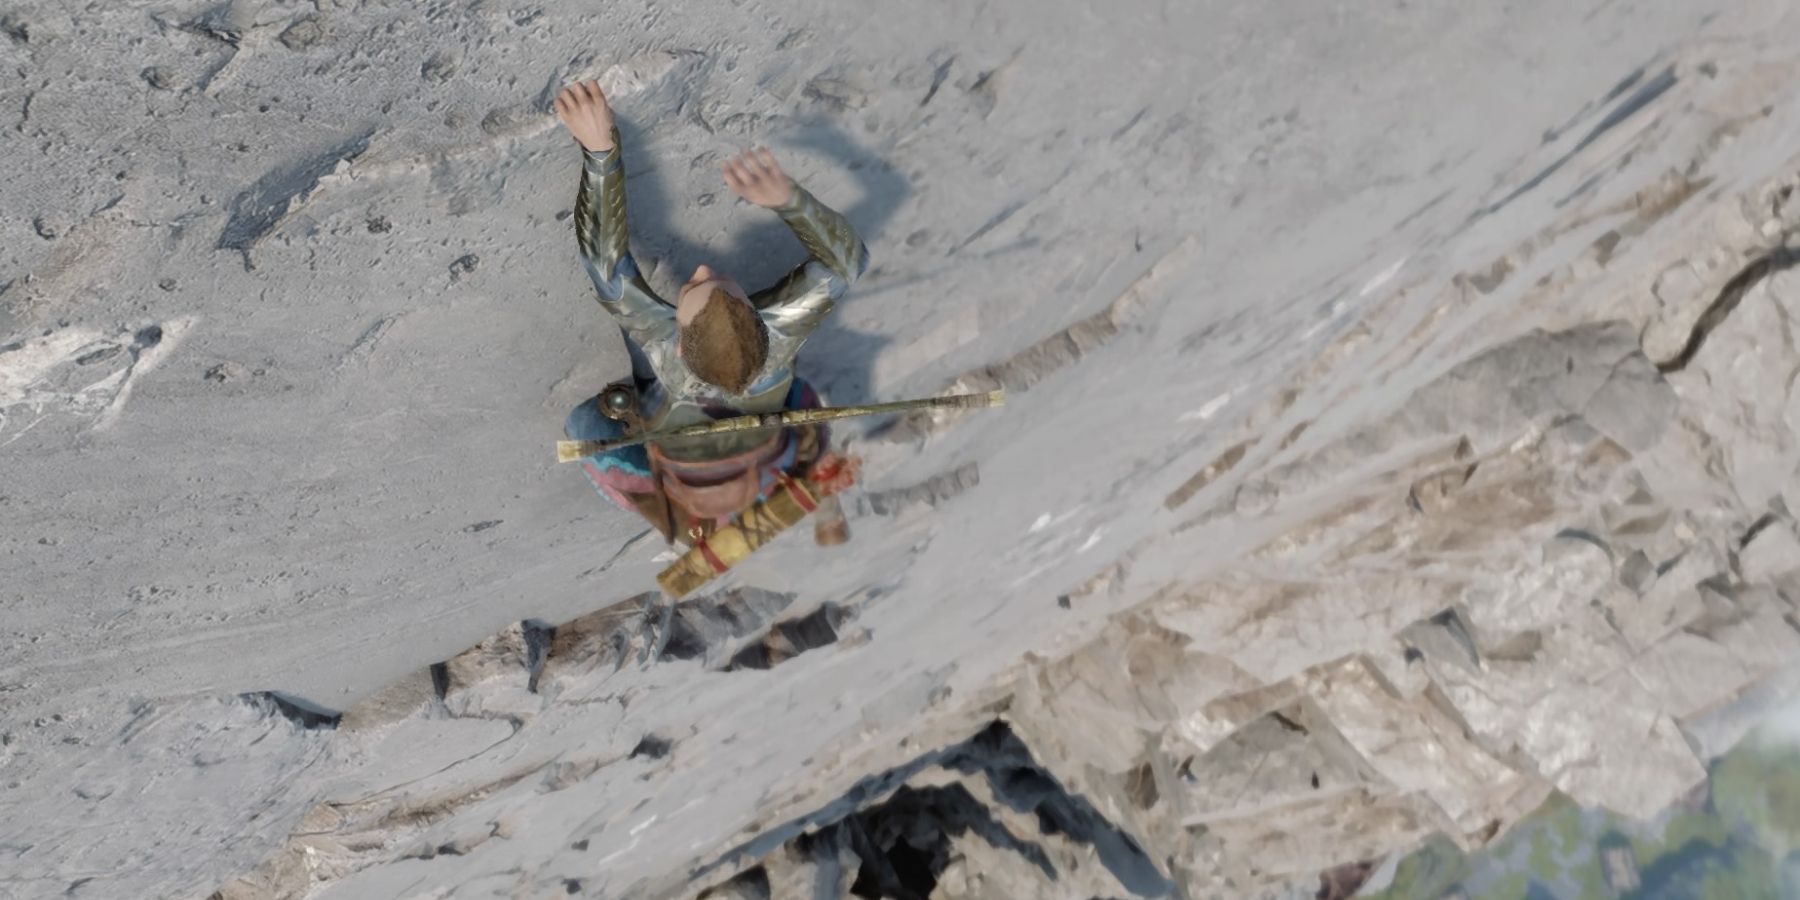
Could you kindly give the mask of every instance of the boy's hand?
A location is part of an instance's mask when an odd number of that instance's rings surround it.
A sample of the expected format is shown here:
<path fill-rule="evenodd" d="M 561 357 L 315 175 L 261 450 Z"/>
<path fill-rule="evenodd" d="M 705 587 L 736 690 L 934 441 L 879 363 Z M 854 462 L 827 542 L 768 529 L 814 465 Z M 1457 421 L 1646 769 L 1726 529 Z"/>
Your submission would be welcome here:
<path fill-rule="evenodd" d="M 559 92 L 554 103 L 559 120 L 574 138 L 589 152 L 602 153 L 613 149 L 612 131 L 614 127 L 614 117 L 598 81 L 573 83 Z"/>
<path fill-rule="evenodd" d="M 794 195 L 792 183 L 766 147 L 753 151 L 746 151 L 738 156 L 727 160 L 723 165 L 724 180 L 733 193 L 752 203 L 765 208 L 774 209 L 788 204 Z"/>

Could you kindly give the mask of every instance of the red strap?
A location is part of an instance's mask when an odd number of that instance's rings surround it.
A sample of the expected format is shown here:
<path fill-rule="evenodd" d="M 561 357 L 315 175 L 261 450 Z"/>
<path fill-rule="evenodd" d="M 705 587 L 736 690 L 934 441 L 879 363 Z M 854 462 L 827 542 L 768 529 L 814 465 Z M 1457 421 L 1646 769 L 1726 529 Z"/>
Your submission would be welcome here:
<path fill-rule="evenodd" d="M 699 519 L 690 517 L 690 536 L 694 541 L 694 547 L 699 550 L 702 556 L 716 574 L 721 574 L 728 570 L 729 566 L 720 559 L 710 547 L 703 530 L 703 526 Z"/>
<path fill-rule="evenodd" d="M 704 537 L 700 537 L 695 545 L 700 551 L 703 557 L 716 573 L 724 573 L 729 568 L 712 550 Z"/>
<path fill-rule="evenodd" d="M 778 479 L 797 503 L 809 514 L 817 511 L 817 505 L 793 479 L 785 473 L 779 473 Z"/>

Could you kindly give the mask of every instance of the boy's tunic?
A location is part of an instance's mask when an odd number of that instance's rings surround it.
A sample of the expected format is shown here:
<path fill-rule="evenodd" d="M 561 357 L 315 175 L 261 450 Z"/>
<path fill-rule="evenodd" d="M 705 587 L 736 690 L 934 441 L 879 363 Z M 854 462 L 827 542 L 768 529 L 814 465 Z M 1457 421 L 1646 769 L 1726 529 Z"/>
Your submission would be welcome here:
<path fill-rule="evenodd" d="M 579 247 L 602 306 L 620 323 L 632 356 L 634 375 L 641 386 L 647 427 L 657 430 L 705 421 L 724 415 L 778 411 L 784 407 L 794 380 L 793 364 L 795 355 L 869 263 L 866 247 L 846 219 L 794 183 L 791 203 L 775 210 L 808 251 L 811 257 L 776 284 L 750 296 L 769 332 L 768 358 L 743 394 L 732 394 L 698 379 L 677 355 L 676 309 L 650 289 L 629 250 L 621 146 L 615 129 L 612 149 L 602 154 L 586 151 L 574 214 Z M 750 432 L 661 443 L 659 447 L 673 459 L 713 459 L 744 452 L 769 439 L 767 433 Z"/>

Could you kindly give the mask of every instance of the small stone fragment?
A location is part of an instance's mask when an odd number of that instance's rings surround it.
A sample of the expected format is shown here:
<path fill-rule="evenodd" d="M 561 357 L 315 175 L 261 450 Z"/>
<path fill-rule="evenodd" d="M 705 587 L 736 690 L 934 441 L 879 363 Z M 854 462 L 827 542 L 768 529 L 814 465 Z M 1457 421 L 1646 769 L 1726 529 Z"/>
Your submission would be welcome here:
<path fill-rule="evenodd" d="M 1618 576 L 1621 584 L 1640 596 L 1654 584 L 1656 577 L 1655 567 L 1642 550 L 1633 552 L 1620 566 Z"/>
<path fill-rule="evenodd" d="M 166 292 L 173 292 L 177 286 L 177 280 L 172 277 L 164 277 L 157 282 L 157 286 L 162 290 Z"/>
<path fill-rule="evenodd" d="M 243 378 L 246 374 L 243 367 L 235 363 L 227 361 L 219 363 L 207 369 L 204 375 L 205 380 L 222 383 Z"/>
<path fill-rule="evenodd" d="M 240 46 L 243 35 L 243 24 L 232 5 L 228 4 L 216 7 L 185 23 L 180 26 L 183 30 L 208 37 L 235 48 Z"/>
<path fill-rule="evenodd" d="M 171 90 L 173 82 L 172 74 L 165 68 L 160 66 L 151 66 L 142 70 L 141 75 L 142 79 L 151 87 L 158 90 Z"/>
<path fill-rule="evenodd" d="M 427 82 L 439 84 L 445 83 L 457 73 L 460 63 L 459 55 L 452 51 L 442 50 L 433 54 L 422 63 L 420 69 L 421 78 Z"/>
<path fill-rule="evenodd" d="M 0 16 L 0 31 L 15 43 L 28 43 L 30 39 L 28 24 L 16 13 L 8 13 Z"/>
<path fill-rule="evenodd" d="M 391 222 L 384 216 L 376 215 L 368 218 L 365 223 L 367 231 L 372 234 L 382 234 L 391 231 Z"/>
<path fill-rule="evenodd" d="M 846 79 L 822 76 L 807 83 L 802 91 L 803 96 L 828 113 L 835 114 L 863 108 L 868 102 L 868 96 Z"/>
<path fill-rule="evenodd" d="M 124 349 L 117 345 L 108 345 L 82 355 L 75 360 L 76 364 L 84 366 L 104 361 L 117 355 Z"/>
<path fill-rule="evenodd" d="M 280 42 L 291 50 L 302 50 L 320 42 L 325 36 L 325 30 L 317 18 L 305 18 L 296 22 L 281 33 L 279 37 Z"/>
<path fill-rule="evenodd" d="M 511 137 L 529 133 L 542 116 L 542 111 L 522 106 L 513 107 L 497 107 L 489 111 L 480 122 L 480 127 L 484 133 L 492 137 L 501 138 Z"/>
<path fill-rule="evenodd" d="M 479 258 L 476 254 L 470 253 L 462 256 L 451 263 L 449 268 L 452 281 L 460 280 L 464 276 L 474 272 L 479 262 Z"/>

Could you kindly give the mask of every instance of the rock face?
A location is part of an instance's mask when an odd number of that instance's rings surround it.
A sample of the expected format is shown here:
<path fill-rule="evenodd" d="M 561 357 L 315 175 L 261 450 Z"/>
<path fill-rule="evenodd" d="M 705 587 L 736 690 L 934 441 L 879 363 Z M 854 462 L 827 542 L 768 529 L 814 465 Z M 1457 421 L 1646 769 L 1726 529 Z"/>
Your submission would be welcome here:
<path fill-rule="evenodd" d="M 771 877 L 763 897 L 806 897 L 869 856 L 840 849 L 868 820 L 909 808 L 914 836 L 872 848 L 893 860 L 896 846 L 931 861 L 929 887 L 880 888 L 859 896 L 1014 897 L 1056 884 L 1055 896 L 1280 895 L 1311 890 L 1345 897 L 1371 870 L 1353 865 L 1442 834 L 1464 850 L 1486 845 L 1557 790 L 1582 804 L 1645 818 L 1688 797 L 1714 759 L 1800 675 L 1800 531 L 1790 505 L 1800 488 L 1800 234 L 1790 199 L 1799 173 L 1790 160 L 1775 180 L 1749 186 L 1739 205 L 1758 238 L 1713 254 L 1743 261 L 1697 281 L 1684 303 L 1605 292 L 1636 273 L 1570 265 L 1557 274 L 1563 296 L 1597 293 L 1586 314 L 1566 309 L 1429 377 L 1389 411 L 1321 440 L 1300 441 L 1308 427 L 1270 428 L 1309 385 L 1276 396 L 1276 409 L 1166 499 L 1169 510 L 1204 508 L 1179 531 L 1256 518 L 1281 520 L 1280 532 L 1218 577 L 1171 582 L 1114 617 L 1085 646 L 1017 669 L 1001 719 L 1062 791 L 1084 799 L 1172 884 L 1067 884 L 1061 873 L 1102 857 L 1058 847 L 1034 889 L 1008 881 L 1033 855 L 960 845 L 968 825 L 920 802 L 924 775 L 855 815 L 809 830 L 754 870 L 756 878 L 797 867 L 816 874 L 804 888 Z M 1706 231 L 1660 235 L 1663 245 L 1690 252 L 1711 240 Z M 1366 323 L 1341 340 L 1346 357 L 1382 325 Z M 964 791 L 991 812 L 1020 808 L 1004 798 Z M 958 864 L 1002 874 L 986 886 L 963 879 Z M 1281 441 L 1258 465 L 1239 466 L 1251 446 Z M 1117 574 L 1104 573 L 1083 593 L 1119 591 Z M 1597 243 L 1610 258 L 1623 240 L 1614 231 Z"/>
<path fill-rule="evenodd" d="M 753 871 L 776 897 L 799 897 L 853 871 L 868 885 L 905 879 L 884 867 L 923 866 L 930 880 L 860 896 L 1021 897 L 1055 880 L 1060 896 L 1167 896 L 1280 892 L 1352 860 L 1374 859 L 1442 833 L 1465 849 L 1483 846 L 1558 790 L 1583 803 L 1643 818 L 1679 801 L 1705 777 L 1703 763 L 1722 746 L 1695 737 L 1708 714 L 1774 675 L 1800 666 L 1800 555 L 1773 548 L 1792 542 L 1795 527 L 1780 498 L 1793 492 L 1799 455 L 1776 428 L 1757 446 L 1740 429 L 1787 413 L 1788 392 L 1763 390 L 1737 406 L 1728 432 L 1697 426 L 1730 383 L 1701 375 L 1718 357 L 1696 355 L 1697 372 L 1662 372 L 1645 357 L 1628 324 L 1614 321 L 1557 332 L 1532 332 L 1478 355 L 1423 386 L 1393 414 L 1243 483 L 1286 486 L 1360 458 L 1386 461 L 1349 495 L 1258 549 L 1236 573 L 1168 587 L 1110 623 L 1088 646 L 1019 671 L 1000 728 L 1064 794 L 1081 798 L 1171 885 L 1072 883 L 1062 874 L 1106 859 L 1096 848 L 1020 849 L 995 836 L 966 848 L 971 818 L 1034 807 L 1000 796 L 922 775 L 853 815 L 805 832 Z M 1676 500 L 1710 481 L 1663 481 L 1669 472 L 1699 472 L 1721 432 L 1777 486 L 1757 504 L 1777 509 L 1752 522 L 1736 497 L 1710 508 Z M 1800 293 L 1783 280 L 1754 290 L 1766 318 L 1721 322 L 1710 340 L 1741 367 L 1760 356 L 1724 348 L 1764 347 L 1794 321 Z M 866 834 L 904 815 L 901 837 Z M 810 873 L 804 887 L 789 886 L 795 867 Z"/>
<path fill-rule="evenodd" d="M 1228 892 L 1288 882 L 1442 832 L 1466 847 L 1482 845 L 1558 788 L 1583 803 L 1644 817 L 1676 801 L 1704 776 L 1704 751 L 1686 736 L 1687 723 L 1800 659 L 1792 581 L 1744 576 L 1739 552 L 1746 515 L 1674 501 L 1689 484 L 1663 484 L 1644 470 L 1697 466 L 1679 390 L 1638 349 L 1629 326 L 1608 324 L 1520 337 L 1448 371 L 1387 419 L 1288 463 L 1295 474 L 1360 455 L 1398 463 L 1363 481 L 1363 489 L 1254 553 L 1252 567 L 1228 577 L 1172 587 L 1112 625 L 1096 644 L 1028 673 L 1010 715 L 1040 754 L 1078 773 L 1086 796 L 1111 796 L 1126 811 L 1136 772 L 1154 778 L 1153 801 L 1131 812 L 1155 857 L 1173 859 L 1191 887 Z M 1787 491 L 1800 456 L 1786 455 Z M 1771 395 L 1759 417 L 1787 399 Z"/>
<path fill-rule="evenodd" d="M 1551 795 L 1641 816 L 1678 802 L 1767 706 L 1800 692 L 1800 111 L 1793 3 L 1686 0 L 1609 6 L 1424 4 L 1330 22 L 1278 3 L 1216 11 L 1131 0 L 1105 17 L 1048 4 L 899 5 L 878 23 L 806 0 L 775 21 L 756 5 L 698 0 L 690 7 L 337 1 L 151 11 L 27 4 L 0 17 L 6 150 L 31 172 L 0 187 L 0 870 L 20 896 L 288 898 L 531 896 L 663 898 L 1349 897 L 1411 846 L 1486 846 Z M 777 544 L 679 605 L 647 593 L 664 548 L 545 457 L 564 412 L 625 365 L 574 257 L 567 214 L 575 157 L 545 107 L 556 86 L 598 77 L 620 103 L 640 267 L 665 288 L 702 260 L 766 283 L 798 259 L 778 223 L 721 199 L 716 164 L 734 145 L 768 142 L 867 234 L 877 262 L 801 362 L 835 402 L 1005 388 L 1005 408 L 841 429 L 865 465 L 848 549 Z"/>

